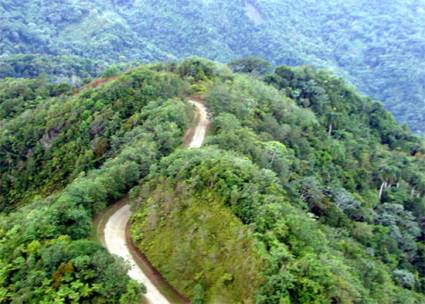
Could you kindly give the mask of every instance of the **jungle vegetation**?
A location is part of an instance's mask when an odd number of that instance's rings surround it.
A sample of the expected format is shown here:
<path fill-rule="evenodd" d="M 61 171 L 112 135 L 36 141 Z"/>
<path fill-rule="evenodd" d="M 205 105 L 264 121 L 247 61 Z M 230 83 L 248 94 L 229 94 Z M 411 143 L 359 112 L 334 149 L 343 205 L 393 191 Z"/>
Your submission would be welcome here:
<path fill-rule="evenodd" d="M 0 80 L 0 303 L 15 303 L 138 303 L 144 288 L 126 277 L 127 266 L 118 258 L 110 255 L 92 236 L 93 217 L 129 193 L 134 211 L 130 233 L 138 247 L 172 285 L 196 303 L 421 303 L 425 300 L 425 249 L 424 244 L 425 145 L 422 139 L 403 126 L 380 104 L 360 94 L 349 84 L 328 72 L 304 66 L 271 68 L 265 61 L 250 58 L 225 65 L 195 57 L 182 61 L 142 65 L 123 73 L 113 68 L 103 77 L 85 81 L 82 86 L 53 83 L 43 76 L 34 79 L 8 78 Z M 184 101 L 190 96 L 201 98 L 210 112 L 212 124 L 204 148 L 187 150 L 182 146 L 184 135 L 193 120 L 193 109 Z"/>
<path fill-rule="evenodd" d="M 419 133 L 425 133 L 425 65 L 424 61 L 425 37 L 425 4 L 423 0 L 382 0 L 378 1 L 362 0 L 292 0 L 288 1 L 252 0 L 200 0 L 196 1 L 178 0 L 174 1 L 158 0 L 106 0 L 83 1 L 35 0 L 31 1 L 3 0 L 0 4 L 0 75 L 10 76 L 14 73 L 27 77 L 37 72 L 49 70 L 62 77 L 83 74 L 80 68 L 86 66 L 91 73 L 106 63 L 131 61 L 148 62 L 170 60 L 195 55 L 226 63 L 232 60 L 251 55 L 255 55 L 266 59 L 276 66 L 283 64 L 293 66 L 306 64 L 329 69 L 353 83 L 363 93 L 383 102 L 398 120 Z M 47 60 L 34 59 L 29 71 L 21 71 L 22 55 L 47 56 Z M 71 56 L 76 64 L 70 68 L 69 63 Z"/>
<path fill-rule="evenodd" d="M 175 74 L 154 71 L 146 67 L 113 78 L 99 79 L 78 90 L 66 84 L 60 85 L 45 83 L 41 80 L 5 79 L 1 85 L 0 173 L 0 303 L 139 303 L 143 287 L 127 277 L 127 265 L 121 260 L 108 254 L 98 241 L 92 240 L 92 219 L 109 205 L 126 195 L 127 191 L 149 172 L 149 167 L 180 144 L 192 114 L 183 100 L 184 82 Z"/>
<path fill-rule="evenodd" d="M 218 303 L 226 299 L 231 303 L 421 303 L 424 299 L 424 259 L 423 232 L 425 179 L 424 142 L 405 127 L 399 126 L 393 116 L 380 104 L 360 95 L 342 80 L 326 72 L 306 67 L 293 68 L 282 66 L 262 76 L 251 66 L 259 64 L 248 59 L 245 68 L 238 62 L 244 75 L 223 70 L 218 71 L 211 62 L 197 63 L 187 76 L 211 112 L 213 118 L 212 125 L 205 147 L 199 150 L 178 150 L 160 161 L 138 187 L 133 188 L 131 195 L 136 213 L 133 218 L 132 234 L 139 247 L 168 280 L 197 303 Z M 160 69 L 178 72 L 181 66 L 165 63 Z"/>

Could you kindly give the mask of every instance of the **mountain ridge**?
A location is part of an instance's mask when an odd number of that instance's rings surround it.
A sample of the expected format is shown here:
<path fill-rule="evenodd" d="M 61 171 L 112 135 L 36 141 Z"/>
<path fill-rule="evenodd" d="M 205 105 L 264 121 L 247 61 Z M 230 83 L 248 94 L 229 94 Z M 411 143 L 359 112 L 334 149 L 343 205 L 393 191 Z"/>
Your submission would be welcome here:
<path fill-rule="evenodd" d="M 247 59 L 229 66 L 196 57 L 182 61 L 144 65 L 95 80 L 82 87 L 53 85 L 45 79 L 0 79 L 0 107 L 3 111 L 0 134 L 0 298 L 7 301 L 50 302 L 56 301 L 138 303 L 145 289 L 127 276 L 128 267 L 91 238 L 94 217 L 128 194 L 134 213 L 130 221 L 130 234 L 135 244 L 161 274 L 177 291 L 198 303 L 222 302 L 227 299 L 249 303 L 301 302 L 306 303 L 423 303 L 425 286 L 425 255 L 423 221 L 425 217 L 425 141 L 394 121 L 394 117 L 379 104 L 359 94 L 341 79 L 326 72 L 303 66 L 297 68 L 282 66 L 263 74 L 269 67 L 262 61 Z M 204 147 L 197 149 L 181 149 L 185 132 L 193 119 L 193 109 L 184 101 L 189 96 L 200 96 L 208 108 L 212 123 Z"/>

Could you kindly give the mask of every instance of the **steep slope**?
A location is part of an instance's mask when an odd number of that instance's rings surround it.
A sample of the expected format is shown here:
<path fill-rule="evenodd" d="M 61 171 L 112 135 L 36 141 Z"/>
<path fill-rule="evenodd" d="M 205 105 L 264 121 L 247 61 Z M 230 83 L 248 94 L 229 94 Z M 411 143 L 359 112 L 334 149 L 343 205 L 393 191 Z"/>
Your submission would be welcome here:
<path fill-rule="evenodd" d="M 198 68 L 195 75 L 212 75 L 196 86 L 202 88 L 203 97 L 213 116 L 212 136 L 207 137 L 207 147 L 199 150 L 177 151 L 162 159 L 140 186 L 131 191 L 135 204 L 140 210 L 134 215 L 131 229 L 133 237 L 140 249 L 169 282 L 196 302 L 215 303 L 239 301 L 245 303 L 423 303 L 424 261 L 423 231 L 425 175 L 424 142 L 397 124 L 392 116 L 380 105 L 362 97 L 341 80 L 326 73 L 303 67 L 294 69 L 281 67 L 262 81 L 248 76 L 225 73 L 213 75 Z M 174 69 L 172 65 L 162 65 L 166 69 Z"/>
<path fill-rule="evenodd" d="M 113 214 L 109 218 L 106 223 L 103 234 L 104 234 L 105 245 L 108 251 L 123 258 L 130 266 L 129 275 L 130 277 L 146 286 L 146 299 L 151 303 L 159 304 L 164 303 L 170 303 L 164 295 L 160 291 L 151 280 L 147 274 L 138 266 L 136 261 L 132 255 L 132 251 L 128 248 L 127 239 L 127 227 L 131 213 L 130 206 L 127 204 L 120 208 Z M 204 141 L 208 124 L 207 112 L 205 106 L 199 102 L 189 99 L 187 102 L 193 105 L 196 112 L 196 124 L 191 131 L 192 135 L 187 144 L 188 148 L 197 148 L 201 147 Z"/>
<path fill-rule="evenodd" d="M 0 302 L 18 302 L 41 303 L 66 302 L 91 303 L 138 303 L 144 287 L 127 277 L 128 266 L 121 260 L 112 256 L 96 242 L 88 240 L 92 234 L 91 221 L 94 216 L 125 195 L 129 189 L 148 173 L 151 165 L 180 145 L 191 115 L 190 108 L 179 97 L 183 96 L 184 81 L 177 74 L 157 71 L 147 67 L 141 67 L 114 79 L 99 79 L 96 88 L 88 86 L 75 94 L 52 97 L 41 95 L 46 90 L 36 91 L 37 101 L 21 113 L 15 113 L 11 118 L 8 111 L 0 132 L 0 148 L 1 158 L 0 169 L 1 191 L 0 240 Z"/>
<path fill-rule="evenodd" d="M 144 287 L 127 277 L 128 268 L 121 259 L 110 255 L 98 242 L 90 240 L 93 217 L 128 194 L 136 211 L 131 221 L 131 233 L 134 241 L 151 262 L 174 287 L 195 302 L 296 303 L 423 303 L 425 286 L 424 208 L 425 180 L 425 142 L 403 127 L 381 105 L 361 96 L 341 79 L 307 67 L 291 68 L 283 66 L 260 78 L 232 73 L 228 67 L 197 58 L 180 62 L 168 62 L 139 67 L 114 77 L 98 79 L 80 89 L 45 83 L 41 80 L 2 80 L 0 87 L 2 116 L 0 132 L 0 300 L 4 302 L 50 303 L 54 302 L 111 303 L 138 303 Z M 185 100 L 187 96 L 201 96 L 211 114 L 212 126 L 203 148 L 179 150 L 193 114 L 192 108 Z"/>
<path fill-rule="evenodd" d="M 155 99 L 159 101 L 181 95 L 184 83 L 175 75 L 157 73 L 148 69 L 140 69 L 132 73 L 125 75 L 118 81 L 111 81 L 97 89 L 90 89 L 90 86 L 80 94 L 69 96 L 62 95 L 47 99 L 42 99 L 41 92 L 33 95 L 39 97 L 43 101 L 35 108 L 4 122 L 0 131 L 0 206 L 4 208 L 13 207 L 27 197 L 31 197 L 34 193 L 45 194 L 61 188 L 84 171 L 99 167 L 108 159 L 115 156 L 120 150 L 125 139 L 135 127 L 146 119 L 146 114 L 141 109 L 149 109 L 153 114 L 156 109 Z M 172 135 L 164 132 L 161 138 Z M 171 144 L 178 140 L 174 139 L 167 144 Z M 165 145 L 163 153 L 168 149 Z"/>
<path fill-rule="evenodd" d="M 7 0 L 0 3 L 1 32 L 0 54 L 6 56 L 22 53 L 28 54 L 73 55 L 94 58 L 109 62 L 135 60 L 152 61 L 198 55 L 225 62 L 235 58 L 252 54 L 268 59 L 274 63 L 291 65 L 310 64 L 328 68 L 349 79 L 363 92 L 384 102 L 400 121 L 409 123 L 410 128 L 424 133 L 425 76 L 424 72 L 425 22 L 425 2 L 412 0 L 382 1 L 335 0 L 329 1 L 318 0 L 284 1 L 253 0 L 209 1 L 205 0 L 149 1 L 134 0 L 82 1 L 27 1 Z"/>

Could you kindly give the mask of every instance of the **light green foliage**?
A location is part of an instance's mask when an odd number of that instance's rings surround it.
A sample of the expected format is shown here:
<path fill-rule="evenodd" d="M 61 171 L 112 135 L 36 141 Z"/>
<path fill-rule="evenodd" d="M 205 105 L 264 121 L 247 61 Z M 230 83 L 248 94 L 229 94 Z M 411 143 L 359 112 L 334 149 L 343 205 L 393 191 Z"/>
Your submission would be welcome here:
<path fill-rule="evenodd" d="M 180 291 L 191 298 L 196 302 L 203 303 L 236 302 L 253 303 L 255 296 L 255 290 L 261 286 L 263 279 L 260 273 L 263 262 L 256 251 L 255 242 L 251 232 L 238 219 L 215 200 L 212 193 L 201 198 L 193 198 L 190 191 L 186 192 L 183 184 L 176 185 L 177 191 L 168 185 L 159 185 L 147 200 L 143 202 L 144 207 L 142 212 L 135 214 L 133 218 L 135 222 L 131 230 L 135 240 L 142 251 L 168 281 Z M 204 290 L 203 295 L 199 290 L 201 285 Z"/>

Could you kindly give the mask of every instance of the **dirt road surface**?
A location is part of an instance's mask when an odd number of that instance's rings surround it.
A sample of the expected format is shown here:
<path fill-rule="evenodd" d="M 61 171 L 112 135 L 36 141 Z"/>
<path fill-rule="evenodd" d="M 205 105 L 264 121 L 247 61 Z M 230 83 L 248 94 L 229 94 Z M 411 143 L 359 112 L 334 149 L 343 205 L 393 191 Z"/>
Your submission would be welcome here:
<path fill-rule="evenodd" d="M 126 232 L 127 224 L 131 215 L 130 205 L 126 204 L 115 212 L 111 216 L 107 221 L 104 230 L 104 239 L 107 250 L 111 253 L 121 257 L 130 265 L 129 276 L 133 279 L 145 285 L 147 290 L 145 297 L 151 304 L 170 304 L 169 300 L 165 297 L 153 283 L 152 281 L 137 264 L 128 247 L 126 239 Z M 188 102 L 194 106 L 198 114 L 198 119 L 191 139 L 188 144 L 188 148 L 200 148 L 204 142 L 209 122 L 206 107 L 201 103 L 197 101 L 189 99 Z"/>
<path fill-rule="evenodd" d="M 189 103 L 193 105 L 196 109 L 199 115 L 199 119 L 192 138 L 188 146 L 190 148 L 200 148 L 202 145 L 204 141 L 209 123 L 207 110 L 205 106 L 201 103 L 193 100 L 188 100 Z"/>

